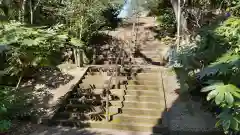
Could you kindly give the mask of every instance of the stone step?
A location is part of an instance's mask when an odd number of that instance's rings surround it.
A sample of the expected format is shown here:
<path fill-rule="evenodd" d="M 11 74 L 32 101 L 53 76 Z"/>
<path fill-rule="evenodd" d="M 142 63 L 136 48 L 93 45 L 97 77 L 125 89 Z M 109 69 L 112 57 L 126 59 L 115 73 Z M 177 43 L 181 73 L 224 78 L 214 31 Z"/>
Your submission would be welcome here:
<path fill-rule="evenodd" d="M 149 102 L 160 103 L 164 103 L 165 101 L 164 102 L 164 97 L 162 96 L 155 96 L 157 95 L 151 96 L 145 96 L 131 95 L 125 95 L 125 97 L 124 97 L 126 102 L 132 102 L 130 101 L 135 102 Z"/>
<path fill-rule="evenodd" d="M 111 76 L 97 75 L 85 75 L 84 78 L 84 80 L 96 80 L 94 79 L 99 80 L 109 80 Z"/>
<path fill-rule="evenodd" d="M 164 60 L 162 58 L 158 58 L 152 57 L 154 58 L 151 57 L 150 59 L 154 62 L 159 62 Z"/>
<path fill-rule="evenodd" d="M 86 99 L 88 100 L 81 101 L 81 98 L 72 98 L 68 99 L 68 104 L 85 104 L 89 105 L 94 104 L 100 104 L 106 101 L 105 99 L 99 99 L 101 100 L 95 99 Z M 109 102 L 111 106 L 121 106 L 122 107 L 123 103 L 122 105 L 123 100 L 119 100 L 115 101 L 116 100 L 110 100 Z"/>
<path fill-rule="evenodd" d="M 150 132 L 154 131 L 154 133 L 162 133 L 167 132 L 168 129 L 165 127 L 161 125 L 146 124 L 132 123 L 120 123 L 116 122 L 96 121 L 88 121 L 70 120 L 57 120 L 50 122 L 55 125 L 68 126 L 73 127 L 88 128 L 92 128 L 109 129 L 119 130 L 130 131 L 148 132 Z"/>
<path fill-rule="evenodd" d="M 159 96 L 160 99 L 160 92 L 157 90 L 135 90 L 129 89 L 127 90 L 126 91 L 126 95 L 141 96 Z"/>
<path fill-rule="evenodd" d="M 155 54 L 144 54 L 146 58 L 161 58 L 161 55 Z"/>
<path fill-rule="evenodd" d="M 118 114 L 120 115 L 114 115 L 113 118 L 113 122 L 120 123 L 130 123 L 132 122 L 142 124 L 151 124 L 156 125 L 161 124 L 161 117 L 156 116 L 158 117 L 152 116 L 153 117 L 149 116 L 150 117 L 142 116 L 137 116 L 122 114 Z"/>
<path fill-rule="evenodd" d="M 124 88 L 128 90 L 128 89 L 133 90 L 153 90 L 154 92 L 154 90 L 158 91 L 160 86 L 156 85 L 121 85 L 120 88 L 123 89 L 124 89 Z"/>
<path fill-rule="evenodd" d="M 97 75 L 108 76 L 108 72 L 87 72 L 86 76 L 87 75 L 92 76 Z"/>
<path fill-rule="evenodd" d="M 155 50 L 149 51 L 141 51 L 141 53 L 146 54 L 152 55 L 150 54 L 154 55 L 158 55 L 157 51 L 156 53 L 156 48 Z"/>
<path fill-rule="evenodd" d="M 110 92 L 111 95 L 114 95 L 119 97 L 119 100 L 121 97 L 122 99 L 125 94 L 125 90 L 123 89 L 111 89 Z M 72 92 L 72 95 L 75 95 L 70 97 L 71 98 L 79 98 L 79 94 L 82 95 L 89 95 L 89 92 L 86 92 L 86 93 L 83 91 L 79 89 L 75 92 Z M 92 94 L 99 95 L 103 93 L 105 91 L 102 89 L 94 89 L 90 91 Z"/>
<path fill-rule="evenodd" d="M 136 71 L 137 70 L 141 72 L 142 73 L 154 73 L 162 71 L 158 68 L 152 68 L 148 67 L 150 68 L 146 67 L 142 68 L 134 67 L 133 70 Z"/>
<path fill-rule="evenodd" d="M 97 78 L 92 77 L 88 78 L 87 76 L 87 78 L 82 80 L 82 83 L 90 83 L 94 84 L 99 83 L 107 83 L 108 82 L 110 78 L 103 79 L 103 77 L 95 77 Z M 121 77 L 117 77 L 117 79 L 121 82 L 123 82 L 127 80 L 127 77 L 119 76 Z M 116 78 L 114 76 L 112 79 L 112 82 L 115 82 Z"/>
<path fill-rule="evenodd" d="M 128 85 L 158 85 L 159 83 L 159 81 L 155 80 L 147 81 L 149 80 L 129 80 L 128 83 Z"/>
<path fill-rule="evenodd" d="M 102 117 L 100 118 L 105 119 L 105 111 L 101 112 L 81 112 L 61 111 L 63 112 L 58 112 L 53 116 L 52 120 L 78 120 L 84 121 L 85 120 L 90 120 L 91 118 L 91 116 Z M 112 115 L 116 115 L 119 114 L 119 111 L 117 112 L 114 110 L 115 111 L 109 110 L 109 113 L 112 117 Z"/>
<path fill-rule="evenodd" d="M 125 114 L 135 116 L 140 116 L 138 115 L 143 116 L 152 116 L 161 117 L 162 113 L 164 112 L 164 108 L 162 109 L 156 109 L 155 107 L 155 109 L 139 108 L 122 108 L 122 113 Z"/>
<path fill-rule="evenodd" d="M 133 79 L 140 80 L 150 80 L 148 81 L 155 80 L 160 80 L 159 75 L 160 74 L 154 73 L 139 73 L 134 77 L 133 78 Z"/>
<path fill-rule="evenodd" d="M 104 87 L 104 82 L 100 83 L 99 81 L 98 84 L 94 83 L 83 83 L 79 84 L 79 88 L 88 89 L 88 88 L 92 88 L 92 87 L 96 89 L 103 89 Z"/>
<path fill-rule="evenodd" d="M 65 111 L 74 112 L 100 112 L 102 108 L 100 107 L 102 106 L 83 105 L 85 104 L 67 104 L 65 107 Z M 119 108 L 123 107 L 121 106 L 110 106 L 109 109 L 110 112 L 117 113 L 119 112 Z"/>
<path fill-rule="evenodd" d="M 94 83 L 96 81 L 102 81 L 103 82 L 109 80 L 111 76 L 107 76 L 97 75 L 92 76 L 90 75 L 86 75 L 84 79 L 83 78 L 82 82 L 88 81 L 92 81 L 92 83 L 94 79 Z M 127 77 L 123 76 L 118 76 L 117 79 L 122 80 L 127 80 Z M 115 80 L 116 77 L 115 76 L 111 79 Z"/>
<path fill-rule="evenodd" d="M 93 82 L 91 83 L 83 83 L 79 84 L 79 87 L 85 89 L 94 87 L 92 88 L 96 89 L 102 89 L 108 87 L 108 84 L 104 84 L 104 82 L 102 83 L 97 83 Z M 110 88 L 113 88 L 114 82 L 110 85 Z"/>
<path fill-rule="evenodd" d="M 164 102 L 148 102 L 140 101 L 142 102 L 136 101 L 124 101 L 124 108 L 141 108 L 156 109 L 161 109 L 165 108 L 165 106 Z"/>

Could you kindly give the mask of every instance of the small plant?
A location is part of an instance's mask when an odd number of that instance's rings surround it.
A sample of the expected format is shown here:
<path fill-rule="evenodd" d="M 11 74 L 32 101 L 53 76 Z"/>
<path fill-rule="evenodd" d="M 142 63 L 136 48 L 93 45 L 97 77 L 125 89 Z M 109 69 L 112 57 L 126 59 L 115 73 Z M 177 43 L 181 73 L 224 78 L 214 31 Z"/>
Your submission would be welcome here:
<path fill-rule="evenodd" d="M 0 120 L 0 135 L 1 133 L 5 133 L 10 129 L 11 125 L 11 122 L 8 120 Z"/>

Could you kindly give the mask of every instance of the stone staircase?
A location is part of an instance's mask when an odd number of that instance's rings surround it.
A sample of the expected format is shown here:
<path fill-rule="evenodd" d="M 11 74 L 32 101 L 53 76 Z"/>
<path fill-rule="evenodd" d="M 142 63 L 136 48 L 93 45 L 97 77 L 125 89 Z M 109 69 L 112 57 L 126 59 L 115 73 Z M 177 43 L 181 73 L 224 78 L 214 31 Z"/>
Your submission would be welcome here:
<path fill-rule="evenodd" d="M 159 76 L 161 70 L 155 69 L 146 69 L 135 71 L 135 75 L 129 76 L 125 76 L 124 75 L 119 76 L 116 83 L 116 78 L 113 78 L 110 92 L 109 101 L 110 105 L 109 110 L 110 120 L 108 123 L 106 120 L 106 110 L 105 106 L 106 102 L 106 92 L 104 89 L 110 77 L 111 73 L 106 70 L 101 72 L 96 70 L 91 69 L 87 72 L 82 80 L 67 94 L 66 99 L 62 102 L 60 107 L 55 113 L 53 117 L 47 121 L 49 125 L 55 125 L 75 127 L 82 128 L 95 128 L 108 129 L 123 130 L 143 132 L 147 132 L 162 133 L 168 129 L 161 123 L 161 116 L 165 109 L 164 95 L 160 85 L 161 80 Z"/>

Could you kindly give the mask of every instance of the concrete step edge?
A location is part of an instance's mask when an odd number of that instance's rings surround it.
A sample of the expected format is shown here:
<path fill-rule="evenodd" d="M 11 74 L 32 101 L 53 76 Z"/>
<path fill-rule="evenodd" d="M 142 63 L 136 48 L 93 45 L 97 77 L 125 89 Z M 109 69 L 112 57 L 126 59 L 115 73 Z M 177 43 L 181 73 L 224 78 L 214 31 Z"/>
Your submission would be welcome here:
<path fill-rule="evenodd" d="M 147 111 L 145 112 L 150 111 L 163 111 L 165 109 L 160 109 L 156 108 L 156 109 L 142 108 L 124 108 L 126 107 L 122 108 L 123 114 L 124 112 L 124 110 L 130 110 L 143 111 Z"/>
<path fill-rule="evenodd" d="M 98 121 L 90 121 L 92 120 L 85 121 L 70 119 L 64 119 L 66 120 L 62 119 L 64 120 L 58 119 L 60 120 L 55 120 L 53 121 L 64 122 L 80 122 L 84 124 L 108 124 L 115 125 L 130 126 L 138 126 L 151 127 L 156 126 L 163 127 L 163 126 L 152 124 L 139 123 L 133 122 L 127 122 L 129 123 L 121 122 L 123 123 L 114 122 Z"/>
<path fill-rule="evenodd" d="M 119 117 L 134 118 L 138 118 L 151 119 L 162 119 L 160 117 L 156 116 L 152 116 L 138 115 L 135 116 L 126 114 L 122 113 L 124 114 L 117 115 L 115 116 L 116 118 Z"/>
<path fill-rule="evenodd" d="M 159 105 L 159 103 L 155 102 L 150 102 L 142 101 L 144 102 L 134 101 L 125 101 L 122 103 L 126 104 L 124 103 L 135 103 L 139 104 L 137 103 L 142 104 L 152 104 Z"/>
<path fill-rule="evenodd" d="M 142 90 L 131 89 L 127 89 L 126 92 L 129 91 L 137 91 L 144 92 L 155 93 L 159 91 L 157 90 L 146 90 L 142 89 Z"/>

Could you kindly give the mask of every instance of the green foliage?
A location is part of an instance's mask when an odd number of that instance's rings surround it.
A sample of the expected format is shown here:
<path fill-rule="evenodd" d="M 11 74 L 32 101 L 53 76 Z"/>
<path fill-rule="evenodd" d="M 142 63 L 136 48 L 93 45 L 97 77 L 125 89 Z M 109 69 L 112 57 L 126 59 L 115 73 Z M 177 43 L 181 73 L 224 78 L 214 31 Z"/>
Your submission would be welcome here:
<path fill-rule="evenodd" d="M 10 128 L 11 124 L 11 120 L 18 117 L 22 117 L 28 115 L 29 117 L 34 112 L 30 111 L 29 105 L 31 104 L 27 101 L 30 99 L 31 99 L 35 98 L 33 96 L 26 93 L 23 93 L 19 91 L 17 91 L 12 87 L 0 86 L 0 132 L 4 132 L 6 131 Z"/>
<path fill-rule="evenodd" d="M 0 120 L 0 133 L 6 132 L 11 126 L 11 122 L 8 120 Z"/>
<path fill-rule="evenodd" d="M 148 10 L 149 10 L 150 14 L 150 15 L 154 15 L 157 16 L 161 14 L 161 12 L 165 10 L 165 8 L 170 8 L 171 6 L 170 1 L 160 0 L 148 0 L 144 5 L 143 3 L 143 7 Z"/>
<path fill-rule="evenodd" d="M 212 27 L 207 27 L 200 30 L 201 39 L 197 42 L 197 46 L 193 46 L 184 48 L 180 53 L 178 57 L 179 61 L 183 66 L 178 70 L 179 72 L 181 86 L 188 85 L 187 90 L 194 91 L 198 91 L 200 87 L 203 92 L 208 92 L 207 101 L 215 101 L 211 103 L 213 103 L 217 106 L 221 108 L 221 112 L 217 118 L 219 119 L 218 123 L 215 125 L 223 127 L 225 133 L 239 132 L 239 114 L 240 84 L 239 80 L 240 76 L 240 43 L 240 39 L 239 35 L 240 31 L 240 18 L 236 17 L 231 17 L 222 23 L 216 24 Z"/>
<path fill-rule="evenodd" d="M 235 133 L 235 134 L 239 133 L 240 127 L 240 123 L 239 110 L 235 109 L 228 108 L 224 108 L 223 110 L 217 117 L 219 120 L 216 124 L 217 127 L 222 126 L 226 134 L 231 133 Z M 238 107 L 240 107 L 239 105 Z"/>
<path fill-rule="evenodd" d="M 233 15 L 238 16 L 240 15 L 240 0 L 231 0 L 229 1 L 225 1 L 226 5 L 227 5 L 227 9 L 225 9 L 233 14 Z"/>
<path fill-rule="evenodd" d="M 114 18 L 115 20 L 118 12 L 115 10 L 119 8 L 117 4 L 113 4 L 116 3 L 112 0 L 83 0 L 81 1 L 75 0 L 64 1 L 64 8 L 59 9 L 59 13 L 65 18 L 67 22 L 68 30 L 74 37 L 77 37 L 82 40 L 86 42 L 87 42 L 105 25 L 110 25 L 109 23 L 110 19 L 112 22 Z"/>
<path fill-rule="evenodd" d="M 65 35 L 61 35 L 56 32 L 58 28 L 58 26 L 53 28 L 45 29 L 33 28 L 24 26 L 19 23 L 10 23 L 6 25 L 5 25 L 0 29 L 0 33 L 1 37 L 0 40 L 0 44 L 6 45 L 10 47 L 10 51 L 9 49 L 7 53 L 8 55 L 8 63 L 9 67 L 5 70 L 13 75 L 24 75 L 27 69 L 39 66 L 49 65 L 48 57 L 54 52 L 58 51 L 61 47 L 63 47 L 66 42 L 67 36 Z"/>
<path fill-rule="evenodd" d="M 170 8 L 166 8 L 166 9 L 159 11 L 161 12 L 159 16 L 157 18 L 157 22 L 158 22 L 160 27 L 166 29 L 174 29 L 176 26 L 176 20 L 175 15 L 172 9 Z"/>
<path fill-rule="evenodd" d="M 161 0 L 148 0 L 143 6 L 145 9 L 149 11 L 149 15 L 157 16 L 156 17 L 158 25 L 158 28 L 156 29 L 156 33 L 157 31 L 159 37 L 172 36 L 176 31 L 176 18 L 174 12 L 174 11 L 170 2 L 170 0 L 169 1 Z"/>
<path fill-rule="evenodd" d="M 227 104 L 229 106 L 233 106 L 235 99 L 239 99 L 240 97 L 240 89 L 235 86 L 236 85 L 229 84 L 225 85 L 224 83 L 220 82 L 212 81 L 208 81 L 208 82 L 210 85 L 202 89 L 202 92 L 209 92 L 207 99 L 209 102 L 211 99 L 215 99 L 215 103 L 218 105 L 223 104 L 223 105 Z M 212 91 L 210 92 L 208 91 Z"/>

